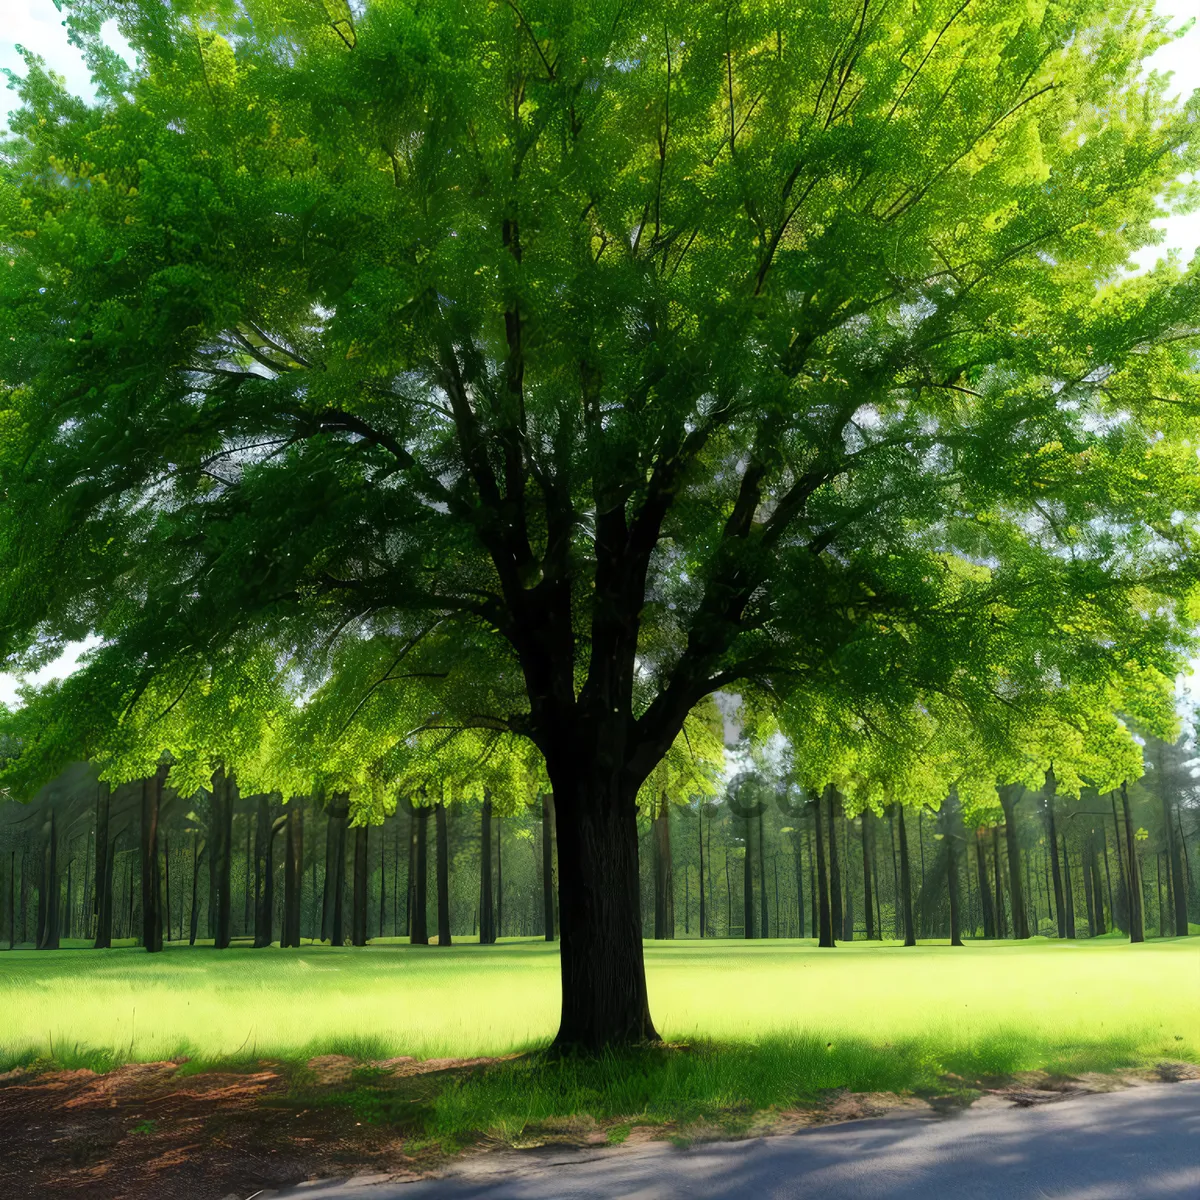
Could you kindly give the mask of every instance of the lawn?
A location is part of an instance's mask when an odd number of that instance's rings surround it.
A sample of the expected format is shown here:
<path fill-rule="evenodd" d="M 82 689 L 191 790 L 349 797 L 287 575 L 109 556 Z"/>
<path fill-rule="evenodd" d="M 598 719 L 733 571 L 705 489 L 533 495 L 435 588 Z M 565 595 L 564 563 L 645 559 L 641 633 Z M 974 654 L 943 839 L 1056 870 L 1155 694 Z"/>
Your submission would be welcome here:
<path fill-rule="evenodd" d="M 312 946 L 296 951 L 172 947 L 153 957 L 136 948 L 0 952 L 0 1067 L 37 1058 L 98 1066 L 127 1060 L 272 1058 L 295 1061 L 320 1053 L 347 1053 L 359 1058 L 488 1056 L 535 1048 L 554 1033 L 558 1000 L 557 947 L 530 940 L 439 948 L 386 943 L 357 949 Z M 1076 1055 L 1200 1060 L 1200 939 L 1162 940 L 1134 947 L 1113 938 L 1071 944 L 1036 939 L 1026 943 L 975 943 L 959 949 L 933 944 L 913 948 L 860 942 L 824 951 L 800 941 L 647 943 L 646 951 L 652 1009 L 659 1030 L 670 1042 L 855 1046 L 878 1057 L 915 1056 L 931 1069 L 975 1064 L 976 1070 L 1033 1068 Z"/>

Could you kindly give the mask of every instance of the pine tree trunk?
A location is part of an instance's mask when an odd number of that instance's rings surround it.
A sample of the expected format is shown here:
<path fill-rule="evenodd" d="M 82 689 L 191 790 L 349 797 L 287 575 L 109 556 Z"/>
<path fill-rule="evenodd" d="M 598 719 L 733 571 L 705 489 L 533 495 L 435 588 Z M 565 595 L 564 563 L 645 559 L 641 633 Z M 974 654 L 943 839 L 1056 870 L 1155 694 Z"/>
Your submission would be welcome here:
<path fill-rule="evenodd" d="M 658 809 L 653 819 L 652 834 L 654 880 L 654 939 L 659 940 L 674 938 L 673 905 L 673 862 L 670 838 L 669 803 L 665 791 L 661 796 Z"/>
<path fill-rule="evenodd" d="M 745 853 L 743 861 L 743 933 L 745 939 L 754 939 L 758 936 L 756 918 L 756 911 L 754 887 L 754 840 L 755 822 L 753 816 L 744 816 L 744 841 Z"/>
<path fill-rule="evenodd" d="M 1136 842 L 1126 782 L 1121 784 L 1121 790 L 1124 821 L 1125 849 L 1128 862 L 1128 878 L 1130 939 L 1131 943 L 1140 943 L 1145 941 L 1144 907 L 1139 865 L 1136 852 Z"/>
<path fill-rule="evenodd" d="M 351 925 L 351 943 L 355 946 L 365 946 L 367 942 L 368 878 L 369 827 L 365 824 L 358 824 L 354 829 L 353 879 Z"/>
<path fill-rule="evenodd" d="M 818 946 L 824 948 L 831 948 L 835 945 L 833 933 L 834 928 L 829 896 L 829 881 L 826 866 L 821 801 L 814 801 L 814 815 L 817 907 L 818 933 Z"/>
<path fill-rule="evenodd" d="M 1162 806 L 1164 823 L 1167 835 L 1167 853 L 1173 912 L 1174 936 L 1187 936 L 1189 931 L 1187 904 L 1187 886 L 1181 854 L 1180 839 L 1176 833 L 1171 802 L 1166 794 L 1166 786 L 1164 782 L 1163 789 Z"/>
<path fill-rule="evenodd" d="M 976 866 L 981 900 L 982 916 L 985 939 L 995 939 L 997 935 L 992 890 L 987 864 L 987 859 L 982 830 L 976 830 L 975 834 Z"/>
<path fill-rule="evenodd" d="M 223 768 L 218 768 L 212 778 L 212 825 L 209 841 L 210 894 L 209 898 L 210 924 L 215 948 L 222 949 L 229 947 L 231 937 L 232 884 L 231 879 L 232 835 L 232 819 L 237 785 L 231 776 L 227 776 Z"/>
<path fill-rule="evenodd" d="M 542 798 L 542 888 L 544 937 L 546 941 L 554 941 L 556 936 L 554 861 L 555 828 L 554 797 L 552 792 L 545 792 Z"/>
<path fill-rule="evenodd" d="M 193 830 L 193 849 L 191 891 L 191 901 L 189 925 L 189 945 L 194 946 L 197 939 L 199 914 L 198 903 L 198 891 L 199 871 L 201 858 L 205 855 L 207 847 L 198 850 L 197 835 Z M 111 878 L 109 887 L 111 891 Z"/>
<path fill-rule="evenodd" d="M 826 791 L 828 804 L 827 815 L 828 822 L 829 888 L 829 899 L 831 914 L 832 938 L 844 937 L 842 895 L 842 885 L 836 829 L 836 809 L 840 799 L 836 789 L 831 785 Z"/>
<path fill-rule="evenodd" d="M 253 855 L 253 888 L 254 948 L 268 948 L 273 943 L 273 870 L 271 796 L 263 794 L 256 797 L 256 816 Z"/>
<path fill-rule="evenodd" d="M 1062 836 L 1062 848 L 1061 846 L 1065 888 L 1066 916 L 1066 935 L 1068 939 L 1075 940 L 1077 936 L 1072 874 L 1065 832 Z"/>
<path fill-rule="evenodd" d="M 1097 853 L 1095 830 L 1090 831 L 1088 843 L 1088 854 L 1089 866 L 1092 876 L 1092 886 L 1096 918 L 1096 925 L 1094 929 L 1094 936 L 1102 936 L 1107 932 L 1104 909 L 1104 895 Z"/>
<path fill-rule="evenodd" d="M 155 774 L 142 780 L 141 793 L 141 859 L 140 864 L 142 920 L 142 943 L 147 952 L 160 952 L 163 947 L 163 926 L 160 891 L 161 887 L 158 844 L 158 832 L 161 791 L 167 768 L 159 767 Z"/>
<path fill-rule="evenodd" d="M 58 949 L 60 945 L 60 919 L 59 906 L 57 817 L 54 808 L 50 806 L 42 857 L 42 870 L 39 888 L 39 908 L 37 948 L 41 950 Z"/>
<path fill-rule="evenodd" d="M 1030 935 L 1021 869 L 1021 857 L 1015 807 L 1019 785 L 1004 785 L 999 788 L 1000 801 L 1005 815 L 1005 839 L 1008 859 L 1009 887 L 1014 940 L 1027 940 Z"/>
<path fill-rule="evenodd" d="M 344 902 L 346 839 L 349 811 L 349 794 L 333 793 L 327 807 L 327 818 L 325 869 L 323 888 L 321 939 L 335 945 L 344 945 Z"/>
<path fill-rule="evenodd" d="M 479 940 L 481 944 L 494 944 L 496 939 L 495 918 L 493 900 L 492 857 L 492 801 L 486 795 L 482 807 L 480 861 Z"/>
<path fill-rule="evenodd" d="M 763 816 L 761 808 L 756 821 L 756 836 L 758 859 L 758 873 L 760 892 L 760 910 L 759 929 L 761 938 L 770 938 L 767 879 L 765 868 L 765 842 Z"/>
<path fill-rule="evenodd" d="M 1063 881 L 1059 856 L 1059 846 L 1055 810 L 1055 784 L 1053 772 L 1047 774 L 1047 793 L 1046 800 L 1049 848 L 1050 852 L 1058 934 L 1059 938 L 1067 938 L 1067 914 Z"/>
<path fill-rule="evenodd" d="M 1124 861 L 1122 824 L 1118 815 L 1116 803 L 1116 791 L 1109 794 L 1114 825 L 1114 842 L 1118 863 L 1118 908 L 1114 914 L 1114 924 L 1119 928 L 1128 930 L 1130 926 L 1130 895 L 1128 883 L 1128 876 Z"/>
<path fill-rule="evenodd" d="M 447 814 L 444 802 L 439 801 L 435 808 L 436 831 L 437 835 L 436 882 L 438 941 L 439 946 L 450 946 L 452 941 L 449 902 L 449 856 Z"/>
<path fill-rule="evenodd" d="M 803 864 L 801 830 L 799 826 L 793 830 L 792 838 L 796 884 L 798 927 L 798 937 L 802 939 L 806 937 L 805 905 L 803 887 Z"/>
<path fill-rule="evenodd" d="M 903 922 L 896 838 L 895 817 L 896 805 L 892 804 L 888 809 L 890 850 L 893 868 L 893 937 L 898 940 L 903 938 Z"/>
<path fill-rule="evenodd" d="M 909 853 L 905 827 L 904 810 L 902 805 L 897 805 L 898 832 L 900 863 L 900 886 L 903 914 L 904 946 L 916 946 L 916 941 L 912 900 Z"/>
<path fill-rule="evenodd" d="M 99 949 L 110 948 L 112 939 L 112 918 L 113 856 L 109 838 L 111 801 L 111 789 L 107 783 L 99 783 L 98 787 L 97 810 L 95 884 L 93 889 L 96 920 L 94 948 Z"/>
<path fill-rule="evenodd" d="M 302 813 L 298 808 L 299 800 L 293 797 L 286 807 L 286 826 L 284 877 L 284 911 L 280 942 L 282 948 L 299 948 L 301 941 L 301 925 L 303 866 L 303 834 Z"/>
<path fill-rule="evenodd" d="M 427 859 L 428 821 L 430 809 L 423 805 L 413 809 L 416 820 L 415 866 L 413 896 L 413 910 L 410 943 L 420 945 L 429 945 L 427 922 Z"/>
<path fill-rule="evenodd" d="M 947 853 L 947 880 L 950 928 L 950 944 L 955 947 L 963 945 L 961 933 L 961 901 L 959 885 L 959 861 L 963 832 L 963 824 L 957 790 L 952 790 L 943 809 L 944 817 L 943 823 L 944 837 Z"/>
<path fill-rule="evenodd" d="M 659 1040 L 650 1016 L 644 971 L 637 831 L 636 786 L 613 762 L 580 760 L 565 754 L 546 760 L 556 801 L 561 931 L 562 1013 L 554 1046 L 559 1050 L 597 1051 L 608 1046 Z"/>
<path fill-rule="evenodd" d="M 994 906 L 997 938 L 1005 939 L 1008 934 L 1005 908 L 1003 884 L 1003 870 L 998 827 L 992 826 L 991 835 L 993 859 Z"/>
<path fill-rule="evenodd" d="M 861 818 L 861 832 L 863 867 L 865 924 L 867 940 L 875 940 L 876 934 L 873 907 L 871 861 L 871 844 L 870 811 L 864 809 Z"/>
<path fill-rule="evenodd" d="M 1095 906 L 1095 896 L 1091 871 L 1090 867 L 1092 854 L 1092 835 L 1090 830 L 1086 837 L 1082 857 L 1082 870 L 1085 898 L 1085 906 L 1088 922 L 1089 937 L 1097 937 L 1097 926 Z"/>

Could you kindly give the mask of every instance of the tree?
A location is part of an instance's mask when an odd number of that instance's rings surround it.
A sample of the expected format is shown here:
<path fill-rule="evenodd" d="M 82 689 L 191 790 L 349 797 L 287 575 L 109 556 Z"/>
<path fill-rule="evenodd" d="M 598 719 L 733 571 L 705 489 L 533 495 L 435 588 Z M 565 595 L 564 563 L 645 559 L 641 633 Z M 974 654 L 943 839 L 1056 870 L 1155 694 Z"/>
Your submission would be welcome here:
<path fill-rule="evenodd" d="M 1188 588 L 1192 463 L 1196 287 L 1175 265 L 1123 282 L 1122 268 L 1199 154 L 1192 118 L 1140 64 L 1166 35 L 1133 0 L 1089 0 L 1032 14 L 1024 0 L 873 11 L 859 2 L 742 7 L 654 0 L 474 5 L 377 0 L 360 13 L 250 0 L 231 8 L 73 0 L 67 17 L 99 80 L 96 107 L 73 100 L 31 57 L 4 160 L 0 234 L 10 266 L 1 273 L 0 653 L 42 655 L 89 628 L 152 668 L 218 647 L 252 625 L 318 665 L 331 644 L 386 630 L 413 644 L 441 628 L 490 665 L 470 707 L 445 705 L 441 720 L 528 736 L 543 755 L 556 802 L 563 993 L 559 1046 L 588 1048 L 655 1037 L 644 981 L 637 881 L 637 795 L 699 701 L 729 683 L 776 698 L 795 688 L 913 701 L 922 690 L 954 695 L 968 712 L 1013 703 L 1050 677 L 1116 674 L 1135 662 L 1174 674 Z M 139 56 L 131 69 L 101 44 L 97 30 L 111 14 Z"/>

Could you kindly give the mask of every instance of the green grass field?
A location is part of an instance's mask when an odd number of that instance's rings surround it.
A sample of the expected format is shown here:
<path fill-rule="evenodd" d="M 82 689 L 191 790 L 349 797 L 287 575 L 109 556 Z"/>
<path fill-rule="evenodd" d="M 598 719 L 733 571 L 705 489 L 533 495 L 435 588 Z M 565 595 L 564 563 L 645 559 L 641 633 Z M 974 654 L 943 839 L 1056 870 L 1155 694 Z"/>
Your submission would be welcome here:
<path fill-rule="evenodd" d="M 127 1060 L 273 1058 L 295 1061 L 319 1053 L 345 1052 L 360 1058 L 499 1055 L 543 1045 L 554 1033 L 558 1001 L 557 947 L 532 940 L 441 948 L 386 944 L 357 949 L 315 947 L 294 951 L 171 947 L 155 957 L 136 949 L 0 952 L 0 1066 L 38 1059 L 103 1065 Z M 1200 939 L 1163 940 L 1133 947 L 1117 939 L 1065 944 L 1035 939 L 1028 943 L 975 943 L 960 949 L 855 943 L 824 951 L 797 941 L 648 943 L 646 952 L 653 1014 L 661 1034 L 671 1042 L 755 1043 L 796 1038 L 930 1054 L 943 1063 L 1003 1058 L 995 1066 L 1041 1066 L 1048 1056 L 1115 1051 L 1200 1061 Z"/>

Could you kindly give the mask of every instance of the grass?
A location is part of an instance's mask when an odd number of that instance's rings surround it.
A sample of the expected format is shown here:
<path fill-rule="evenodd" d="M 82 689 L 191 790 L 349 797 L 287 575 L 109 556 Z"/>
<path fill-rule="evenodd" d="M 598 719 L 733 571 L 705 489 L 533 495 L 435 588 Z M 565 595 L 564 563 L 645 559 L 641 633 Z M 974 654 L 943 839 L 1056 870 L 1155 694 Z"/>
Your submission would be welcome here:
<path fill-rule="evenodd" d="M 344 1053 L 357 1058 L 493 1056 L 532 1049 L 546 1042 L 555 1029 L 558 997 L 557 949 L 537 940 L 441 948 L 386 944 L 359 949 L 315 947 L 294 951 L 171 947 L 155 957 L 136 949 L 0 952 L 0 1067 L 40 1058 L 115 1063 L 173 1058 L 302 1060 L 320 1053 Z M 1108 940 L 1072 944 L 1034 939 L 1027 943 L 976 943 L 960 949 L 930 943 L 915 949 L 859 942 L 823 952 L 806 941 L 648 943 L 646 954 L 652 1008 L 660 1033 L 671 1042 L 754 1042 L 811 1037 L 821 1043 L 854 1040 L 877 1048 L 925 1045 L 941 1060 L 963 1055 L 996 1058 L 1011 1044 L 1021 1059 L 1120 1044 L 1200 1062 L 1200 942 L 1174 938 L 1135 946 Z"/>

